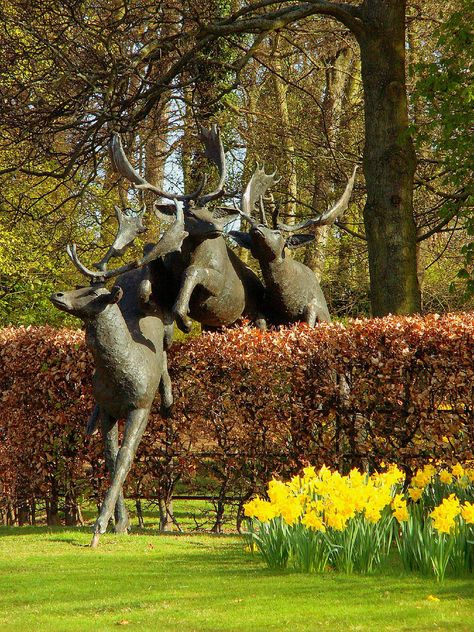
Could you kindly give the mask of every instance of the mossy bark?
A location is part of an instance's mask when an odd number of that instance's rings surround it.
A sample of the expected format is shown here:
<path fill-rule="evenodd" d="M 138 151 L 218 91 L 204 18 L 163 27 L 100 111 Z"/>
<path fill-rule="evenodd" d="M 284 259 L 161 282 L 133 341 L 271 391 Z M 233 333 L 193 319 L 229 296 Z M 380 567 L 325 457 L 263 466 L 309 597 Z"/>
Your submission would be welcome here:
<path fill-rule="evenodd" d="M 367 200 L 364 211 L 364 220 L 368 244 L 372 310 L 374 317 L 389 314 L 411 314 L 420 310 L 421 303 L 417 272 L 416 229 L 413 212 L 413 181 L 416 164 L 416 158 L 409 130 L 405 72 L 405 0 L 367 0 L 361 7 L 364 29 L 358 37 L 361 51 L 361 68 L 365 99 L 365 133 L 364 168 L 367 190 Z"/>

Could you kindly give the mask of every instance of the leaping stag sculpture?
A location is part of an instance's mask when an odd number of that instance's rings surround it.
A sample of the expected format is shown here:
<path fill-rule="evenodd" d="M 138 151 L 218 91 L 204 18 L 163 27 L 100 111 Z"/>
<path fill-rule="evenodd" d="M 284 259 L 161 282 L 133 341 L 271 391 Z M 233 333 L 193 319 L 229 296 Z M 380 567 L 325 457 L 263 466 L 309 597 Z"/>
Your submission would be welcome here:
<path fill-rule="evenodd" d="M 111 146 L 113 161 L 117 171 L 138 189 L 151 191 L 161 198 L 182 201 L 184 209 L 185 229 L 188 233 L 180 252 L 165 256 L 163 260 L 164 269 L 175 284 L 175 297 L 172 311 L 177 324 L 183 331 L 189 332 L 192 318 L 208 328 L 217 328 L 232 324 L 244 316 L 261 328 L 265 327 L 262 305 L 264 291 L 262 283 L 249 267 L 245 265 L 227 245 L 223 236 L 224 228 L 238 217 L 238 210 L 219 205 L 213 209 L 208 208 L 209 204 L 225 197 L 226 166 L 224 149 L 219 131 L 215 125 L 209 130 L 200 128 L 200 136 L 205 148 L 206 157 L 218 168 L 219 182 L 214 191 L 202 195 L 206 178 L 193 194 L 177 195 L 164 191 L 149 183 L 137 173 L 126 157 L 118 133 L 113 136 Z M 165 203 L 155 204 L 157 210 L 168 214 L 173 207 Z"/>
<path fill-rule="evenodd" d="M 311 226 L 319 226 L 331 224 L 344 213 L 347 208 L 354 184 L 357 167 L 356 166 L 342 196 L 334 207 L 317 217 L 295 225 L 286 225 L 278 222 L 278 207 L 275 207 L 272 217 L 273 227 L 269 227 L 263 203 L 263 197 L 270 187 L 278 181 L 274 174 L 265 174 L 264 170 L 257 167 L 243 194 L 239 214 L 250 223 L 250 232 L 230 231 L 230 235 L 240 246 L 248 248 L 260 264 L 265 286 L 265 305 L 269 320 L 274 324 L 285 324 L 302 321 L 313 327 L 317 321 L 331 321 L 325 298 L 315 274 L 309 267 L 285 255 L 285 248 L 297 248 L 316 238 L 314 234 L 291 234 Z M 256 221 L 252 215 L 258 201 L 260 210 L 260 221 Z"/>
<path fill-rule="evenodd" d="M 113 270 L 107 270 L 107 263 L 111 257 L 121 254 L 144 229 L 141 216 L 129 217 L 116 208 L 119 224 L 119 229 L 114 243 L 100 263 L 96 265 L 97 270 L 90 270 L 80 261 L 74 245 L 67 247 L 68 254 L 78 270 L 90 280 L 90 287 L 52 294 L 51 300 L 56 307 L 83 320 L 85 324 L 86 342 L 95 359 L 95 372 L 93 378 L 93 389 L 96 405 L 88 425 L 88 431 L 92 432 L 100 421 L 104 444 L 105 459 L 110 478 L 110 485 L 95 525 L 91 546 L 97 546 L 100 535 L 105 532 L 109 521 L 115 509 L 115 532 L 126 532 L 129 523 L 122 490 L 123 484 L 132 464 L 138 446 L 146 426 L 156 390 L 160 389 L 162 410 L 167 411 L 172 403 L 171 384 L 167 368 L 166 346 L 171 336 L 164 323 L 169 322 L 161 307 L 151 300 L 152 289 L 149 277 L 149 263 L 179 249 L 185 236 L 183 213 L 176 208 L 176 220 L 155 246 L 149 247 L 143 257 Z M 126 419 L 122 442 L 118 448 L 118 419 Z M 105 281 L 118 276 L 115 286 L 109 291 L 105 286 Z"/>

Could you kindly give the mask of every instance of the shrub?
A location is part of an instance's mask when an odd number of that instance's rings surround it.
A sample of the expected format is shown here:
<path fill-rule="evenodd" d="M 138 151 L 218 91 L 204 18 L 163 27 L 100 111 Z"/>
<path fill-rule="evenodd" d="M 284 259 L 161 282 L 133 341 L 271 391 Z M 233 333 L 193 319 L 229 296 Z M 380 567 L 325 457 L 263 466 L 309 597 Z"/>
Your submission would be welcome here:
<path fill-rule="evenodd" d="M 141 497 L 158 497 L 169 500 L 178 481 L 188 484 L 207 475 L 216 499 L 216 531 L 221 527 L 224 508 L 229 496 L 237 499 L 240 522 L 244 504 L 275 472 L 286 479 L 310 462 L 318 467 L 329 462 L 345 473 L 354 466 L 375 468 L 383 461 L 397 463 L 409 476 L 430 458 L 449 464 L 472 459 L 474 438 L 473 389 L 474 314 L 355 320 L 346 326 L 322 324 L 313 329 L 303 325 L 266 332 L 247 327 L 202 335 L 172 349 L 169 360 L 175 399 L 174 416 L 164 421 L 154 408 L 125 492 Z M 9 506 L 30 506 L 34 499 L 47 501 L 53 516 L 60 498 L 68 512 L 84 496 L 98 500 L 105 482 L 99 437 L 85 440 L 83 430 L 93 406 L 91 395 L 91 361 L 80 331 L 30 327 L 0 330 L 0 382 L 2 409 L 0 432 L 3 454 L 0 463 L 0 494 L 5 515 Z"/>

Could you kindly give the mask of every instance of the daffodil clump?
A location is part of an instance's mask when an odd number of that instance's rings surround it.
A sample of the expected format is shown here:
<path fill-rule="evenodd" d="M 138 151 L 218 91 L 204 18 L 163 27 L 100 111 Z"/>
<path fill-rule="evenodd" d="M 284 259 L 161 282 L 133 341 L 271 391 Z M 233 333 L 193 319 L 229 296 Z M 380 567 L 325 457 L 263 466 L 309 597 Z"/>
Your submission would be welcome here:
<path fill-rule="evenodd" d="M 465 468 L 460 463 L 448 468 L 437 469 L 432 465 L 427 465 L 416 472 L 407 491 L 410 504 L 410 509 L 405 516 L 398 519 L 399 527 L 396 533 L 397 546 L 405 568 L 427 574 L 434 574 L 441 582 L 449 568 L 456 576 L 474 570 L 474 468 Z"/>
<path fill-rule="evenodd" d="M 271 568 L 285 568 L 290 564 L 302 571 L 322 571 L 328 568 L 348 572 L 370 572 L 388 556 L 395 538 L 405 568 L 434 573 L 442 580 L 449 564 L 457 572 L 472 571 L 474 538 L 474 469 L 466 469 L 459 465 L 438 472 L 434 466 L 428 465 L 417 471 L 404 494 L 405 474 L 393 464 L 383 471 L 368 475 L 354 468 L 346 477 L 323 466 L 318 472 L 314 467 L 306 467 L 300 476 L 296 476 L 287 482 L 273 480 L 268 483 L 267 499 L 256 497 L 244 506 L 249 525 L 248 538 Z"/>

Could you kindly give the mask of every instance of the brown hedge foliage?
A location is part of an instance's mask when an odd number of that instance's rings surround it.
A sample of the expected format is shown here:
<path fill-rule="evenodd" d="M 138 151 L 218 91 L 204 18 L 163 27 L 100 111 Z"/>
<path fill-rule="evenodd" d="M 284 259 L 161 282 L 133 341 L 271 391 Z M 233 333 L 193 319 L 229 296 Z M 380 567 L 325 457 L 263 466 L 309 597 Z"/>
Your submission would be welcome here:
<path fill-rule="evenodd" d="M 396 462 L 410 472 L 419 464 L 433 458 L 447 463 L 474 459 L 473 365 L 474 313 L 454 315 L 363 320 L 351 321 L 347 326 L 322 324 L 312 330 L 303 325 L 264 333 L 247 327 L 201 336 L 173 348 L 169 361 L 176 402 L 172 419 L 163 420 L 155 409 L 127 485 L 129 495 L 171 497 L 177 481 L 184 479 L 190 486 L 205 467 L 218 493 L 216 527 L 227 496 L 239 497 L 240 505 L 275 472 L 286 477 L 306 463 L 336 465 L 345 470 L 352 465 L 375 466 L 382 461 Z M 80 331 L 29 328 L 0 330 L 0 503 L 21 506 L 33 498 L 46 500 L 55 507 L 60 497 L 73 506 L 81 496 L 99 497 L 104 478 L 99 438 L 85 439 L 83 432 L 92 404 L 90 387 L 91 363 Z"/>

